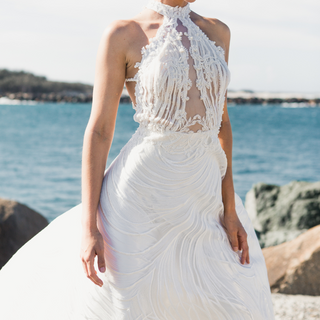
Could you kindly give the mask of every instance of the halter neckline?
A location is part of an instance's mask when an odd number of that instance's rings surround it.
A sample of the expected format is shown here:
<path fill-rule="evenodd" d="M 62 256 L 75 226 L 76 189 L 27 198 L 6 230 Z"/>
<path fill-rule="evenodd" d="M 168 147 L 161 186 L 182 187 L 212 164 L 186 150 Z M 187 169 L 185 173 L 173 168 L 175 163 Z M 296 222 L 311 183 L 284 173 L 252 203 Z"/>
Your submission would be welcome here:
<path fill-rule="evenodd" d="M 187 17 L 191 11 L 189 2 L 184 7 L 178 6 L 172 7 L 174 6 L 167 5 L 156 0 L 149 0 L 149 1 L 145 7 L 153 10 L 166 17 L 171 18 Z"/>

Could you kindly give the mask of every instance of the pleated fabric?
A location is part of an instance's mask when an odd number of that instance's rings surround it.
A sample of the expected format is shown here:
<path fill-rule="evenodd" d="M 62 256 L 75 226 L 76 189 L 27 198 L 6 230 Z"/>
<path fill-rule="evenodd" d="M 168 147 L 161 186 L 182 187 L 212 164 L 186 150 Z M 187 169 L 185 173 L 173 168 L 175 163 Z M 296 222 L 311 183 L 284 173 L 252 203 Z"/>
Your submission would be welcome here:
<path fill-rule="evenodd" d="M 221 182 L 226 170 L 226 157 L 216 136 L 209 132 L 202 132 L 193 134 L 171 133 L 165 135 L 146 130 L 138 129 L 107 170 L 103 182 L 99 211 L 99 227 L 105 240 L 105 255 L 107 259 L 107 272 L 97 274 L 102 277 L 104 284 L 102 288 L 98 287 L 85 277 L 79 256 L 81 227 L 81 205 L 77 206 L 59 217 L 18 251 L 0 273 L 0 319 L 100 319 L 219 319 L 245 320 L 274 319 L 270 292 L 264 258 L 251 222 L 239 197 L 235 194 L 237 214 L 247 233 L 250 252 L 250 264 L 240 264 L 240 254 L 233 251 L 220 219 L 223 213 L 223 205 L 221 195 Z"/>

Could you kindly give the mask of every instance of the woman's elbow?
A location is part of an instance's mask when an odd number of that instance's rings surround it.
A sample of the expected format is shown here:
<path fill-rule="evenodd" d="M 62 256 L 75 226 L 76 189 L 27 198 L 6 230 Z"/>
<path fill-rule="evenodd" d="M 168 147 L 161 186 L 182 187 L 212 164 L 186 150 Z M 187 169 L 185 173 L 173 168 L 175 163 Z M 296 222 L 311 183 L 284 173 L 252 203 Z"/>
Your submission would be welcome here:
<path fill-rule="evenodd" d="M 84 134 L 84 139 L 94 140 L 97 139 L 103 142 L 105 142 L 112 141 L 113 137 L 113 132 L 112 128 L 108 127 L 107 125 L 103 126 L 95 126 L 88 124 Z"/>

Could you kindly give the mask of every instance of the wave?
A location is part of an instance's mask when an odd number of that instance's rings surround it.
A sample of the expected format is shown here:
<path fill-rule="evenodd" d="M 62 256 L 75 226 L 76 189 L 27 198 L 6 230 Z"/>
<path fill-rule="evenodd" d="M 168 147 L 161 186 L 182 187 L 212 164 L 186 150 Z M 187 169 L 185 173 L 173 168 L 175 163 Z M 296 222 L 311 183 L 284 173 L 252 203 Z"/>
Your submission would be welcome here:
<path fill-rule="evenodd" d="M 286 108 L 313 108 L 320 107 L 320 105 L 315 103 L 297 102 L 285 102 L 281 104 L 281 107 Z"/>
<path fill-rule="evenodd" d="M 0 105 L 34 105 L 39 103 L 36 101 L 30 100 L 26 100 L 10 99 L 6 97 L 0 97 Z"/>

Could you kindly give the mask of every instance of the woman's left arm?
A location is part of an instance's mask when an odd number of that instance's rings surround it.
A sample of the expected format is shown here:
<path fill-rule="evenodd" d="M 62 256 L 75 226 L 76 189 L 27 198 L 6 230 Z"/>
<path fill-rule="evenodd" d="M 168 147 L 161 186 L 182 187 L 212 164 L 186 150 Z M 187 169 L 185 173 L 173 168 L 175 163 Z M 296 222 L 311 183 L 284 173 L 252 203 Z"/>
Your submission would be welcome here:
<path fill-rule="evenodd" d="M 232 146 L 233 142 L 231 125 L 228 113 L 227 104 L 227 92 L 225 96 L 224 110 L 219 135 L 218 135 L 221 146 L 226 155 L 227 161 L 227 168 L 225 176 L 222 182 L 222 198 L 224 206 L 224 219 L 223 223 L 234 251 L 242 250 L 241 263 L 244 264 L 245 262 L 250 263 L 249 256 L 249 250 L 247 240 L 247 234 L 240 221 L 236 212 L 232 169 Z M 221 32 L 225 49 L 225 59 L 228 64 L 230 38 L 230 29 L 225 25 L 223 25 L 223 32 Z"/>

